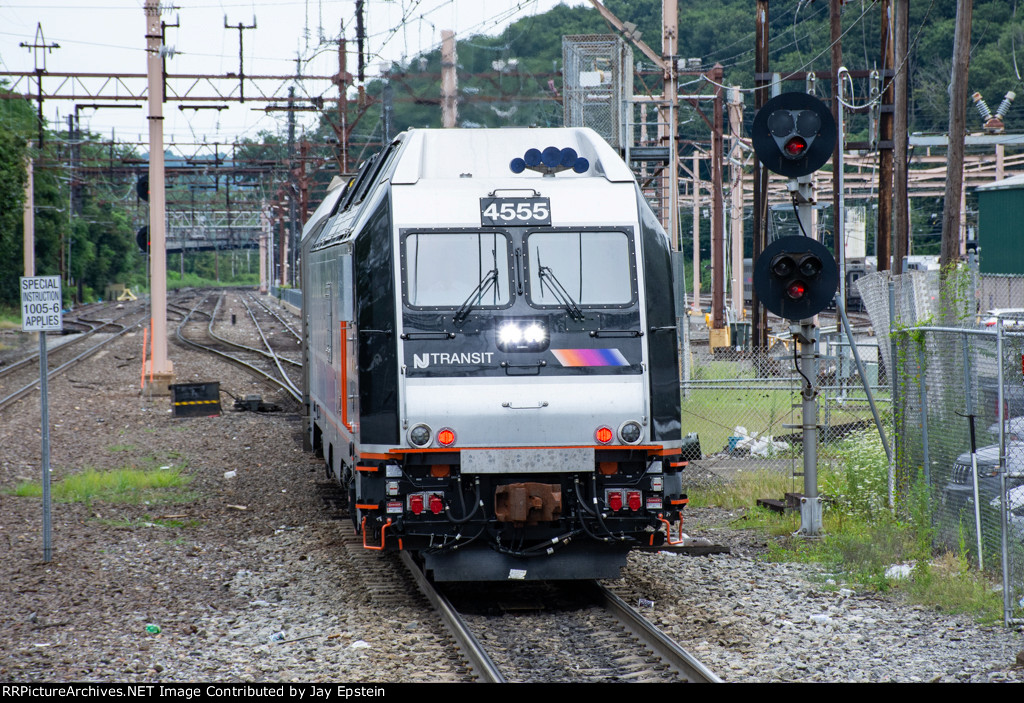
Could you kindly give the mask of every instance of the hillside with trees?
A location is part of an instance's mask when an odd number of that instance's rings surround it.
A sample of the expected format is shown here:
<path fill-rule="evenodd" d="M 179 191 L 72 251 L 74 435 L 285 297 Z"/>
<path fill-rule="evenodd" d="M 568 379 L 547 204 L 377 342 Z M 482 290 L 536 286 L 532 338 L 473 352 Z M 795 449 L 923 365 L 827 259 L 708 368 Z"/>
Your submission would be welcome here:
<path fill-rule="evenodd" d="M 64 274 L 67 288 L 86 300 L 100 294 L 108 282 L 144 282 L 144 261 L 133 241 L 140 212 L 132 169 L 112 167 L 131 162 L 137 172 L 146 159 L 132 148 L 101 145 L 97 136 L 84 133 L 71 138 L 60 130 L 47 130 L 43 150 L 36 145 L 37 125 L 33 107 L 21 100 L 0 100 L 0 306 L 15 305 L 22 258 L 22 207 L 26 157 L 30 152 L 37 163 L 35 174 L 37 274 Z M 460 38 L 457 45 L 459 84 L 459 124 L 464 128 L 562 125 L 562 36 L 613 33 L 596 9 L 564 6 L 513 23 L 498 35 Z M 440 50 L 391 64 L 384 77 L 366 82 L 363 101 L 351 90 L 346 124 L 351 126 L 351 167 L 378 148 L 383 138 L 382 97 L 387 86 L 393 95 L 392 135 L 409 127 L 440 127 Z M 679 58 L 697 59 L 703 71 L 721 63 L 725 84 L 753 88 L 754 0 L 689 0 L 679 3 Z M 914 0 L 910 7 L 910 59 L 903 69 L 910 72 L 910 131 L 945 132 L 956 0 Z M 1008 0 L 974 0 L 970 91 L 980 91 L 993 109 L 1010 89 L 1020 93 L 1024 63 L 1024 10 Z M 770 59 L 772 72 L 825 71 L 830 69 L 828 1 L 824 0 L 788 0 L 770 3 Z M 289 154 L 285 135 L 265 133 L 241 143 L 235 158 L 267 166 L 254 175 L 236 177 L 231 188 L 272 201 L 287 178 Z M 844 63 L 852 70 L 878 68 L 880 9 L 873 0 L 850 0 L 844 3 L 842 16 Z M 303 138 L 320 145 L 319 170 L 311 177 L 310 204 L 313 208 L 335 169 L 329 162 L 337 157 L 337 112 L 327 107 L 318 126 Z M 606 6 L 622 20 L 635 23 L 644 41 L 660 54 L 661 43 L 661 0 L 607 0 Z M 194 208 L 214 207 L 224 198 L 222 191 L 183 181 L 170 196 Z M 701 116 L 686 102 L 679 111 L 682 141 L 707 142 L 709 132 Z M 637 94 L 661 93 L 660 75 L 641 52 L 634 50 Z M 1008 131 L 1024 129 L 1024 106 L 1014 106 L 1005 119 Z M 850 139 L 863 139 L 868 132 L 867 117 L 857 115 L 848 126 Z M 217 272 L 216 253 L 195 256 L 188 267 Z M 684 77 L 682 90 L 709 93 L 711 86 L 696 74 Z M 868 101 L 867 81 L 854 83 L 854 102 Z M 968 112 L 968 129 L 978 132 L 982 123 L 972 108 Z M 929 229 L 929 212 L 915 213 L 918 228 Z M 749 93 L 745 118 L 748 130 L 754 114 Z M 824 98 L 830 87 L 819 80 L 814 91 Z M 785 90 L 803 90 L 803 83 L 787 83 Z"/>

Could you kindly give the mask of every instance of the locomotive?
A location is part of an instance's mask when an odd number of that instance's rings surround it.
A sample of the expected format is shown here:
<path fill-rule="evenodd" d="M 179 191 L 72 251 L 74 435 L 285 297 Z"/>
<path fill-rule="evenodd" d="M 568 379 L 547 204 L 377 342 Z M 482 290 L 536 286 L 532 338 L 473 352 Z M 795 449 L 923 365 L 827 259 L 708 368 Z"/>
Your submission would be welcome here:
<path fill-rule="evenodd" d="M 308 442 L 325 460 L 326 472 L 346 490 L 351 518 L 367 550 L 411 550 L 436 581 L 464 581 L 617 578 L 631 548 L 669 544 L 684 505 L 677 331 L 669 241 L 621 157 L 592 129 L 409 130 L 366 161 L 347 183 L 336 180 L 302 232 L 304 357 Z"/>

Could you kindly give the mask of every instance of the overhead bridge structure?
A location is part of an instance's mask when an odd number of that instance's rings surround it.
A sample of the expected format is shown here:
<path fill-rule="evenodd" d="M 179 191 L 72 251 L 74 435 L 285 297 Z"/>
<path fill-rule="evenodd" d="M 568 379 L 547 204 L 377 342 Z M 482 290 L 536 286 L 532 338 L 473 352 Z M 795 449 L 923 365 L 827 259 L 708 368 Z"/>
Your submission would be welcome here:
<path fill-rule="evenodd" d="M 258 210 L 248 211 L 171 211 L 167 213 L 166 249 L 168 253 L 247 249 L 258 249 L 260 236 L 269 232 L 270 221 L 264 212 Z"/>

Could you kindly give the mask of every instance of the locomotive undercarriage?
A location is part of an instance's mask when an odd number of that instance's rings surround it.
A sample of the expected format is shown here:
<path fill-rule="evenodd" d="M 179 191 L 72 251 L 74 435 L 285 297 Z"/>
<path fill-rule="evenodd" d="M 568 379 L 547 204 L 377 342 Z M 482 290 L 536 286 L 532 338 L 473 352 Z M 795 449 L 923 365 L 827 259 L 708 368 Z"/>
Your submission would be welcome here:
<path fill-rule="evenodd" d="M 606 450 L 598 453 L 594 471 L 538 473 L 529 476 L 462 473 L 458 453 L 406 454 L 401 461 L 379 461 L 357 467 L 349 494 L 353 518 L 367 548 L 382 550 L 404 549 L 419 553 L 436 578 L 447 580 L 565 578 L 564 573 L 574 573 L 573 578 L 616 578 L 630 548 L 662 546 L 670 524 L 678 521 L 685 501 L 677 468 L 669 460 L 649 459 L 646 452 L 635 450 Z M 558 554 L 561 565 L 549 575 L 546 556 Z"/>

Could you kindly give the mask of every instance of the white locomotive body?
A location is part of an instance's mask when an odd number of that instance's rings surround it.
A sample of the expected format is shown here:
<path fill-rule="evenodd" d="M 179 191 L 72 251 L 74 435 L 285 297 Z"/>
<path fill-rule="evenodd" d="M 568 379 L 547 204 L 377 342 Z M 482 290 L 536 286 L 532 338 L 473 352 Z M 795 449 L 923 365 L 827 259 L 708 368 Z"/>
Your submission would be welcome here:
<path fill-rule="evenodd" d="M 332 191 L 304 228 L 302 245 L 306 383 L 309 441 L 325 457 L 328 473 L 347 487 L 351 514 L 367 548 L 414 550 L 437 580 L 549 579 L 615 577 L 631 547 L 663 545 L 683 505 L 677 340 L 669 243 L 624 162 L 598 135 L 588 129 L 504 129 L 500 130 L 415 130 L 404 133 L 366 163 L 351 182 Z"/>

